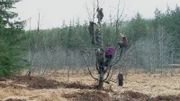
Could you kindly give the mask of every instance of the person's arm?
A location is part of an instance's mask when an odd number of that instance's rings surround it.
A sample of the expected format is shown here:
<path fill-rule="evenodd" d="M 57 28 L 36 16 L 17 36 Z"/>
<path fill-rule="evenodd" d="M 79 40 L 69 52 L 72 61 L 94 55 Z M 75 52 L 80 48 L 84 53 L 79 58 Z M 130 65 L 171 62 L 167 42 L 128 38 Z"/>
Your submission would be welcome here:
<path fill-rule="evenodd" d="M 124 37 L 125 36 L 121 33 L 120 32 L 120 36 Z"/>
<path fill-rule="evenodd" d="M 95 10 L 98 12 L 99 12 L 99 7 Z"/>

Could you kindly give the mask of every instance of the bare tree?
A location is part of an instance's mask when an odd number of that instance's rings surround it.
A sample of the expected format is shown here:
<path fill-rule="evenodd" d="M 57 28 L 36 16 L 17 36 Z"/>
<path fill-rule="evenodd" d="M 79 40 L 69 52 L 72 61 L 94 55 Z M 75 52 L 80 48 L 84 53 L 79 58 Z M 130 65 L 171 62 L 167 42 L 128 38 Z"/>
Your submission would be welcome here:
<path fill-rule="evenodd" d="M 30 22 L 29 35 L 29 61 L 31 65 L 29 68 L 29 69 L 27 73 L 28 76 L 31 76 L 31 74 L 34 68 L 34 61 L 33 60 L 35 59 L 33 59 L 35 55 L 36 54 L 33 54 L 32 50 L 31 46 L 32 48 L 31 39 L 31 19 L 30 17 Z M 38 13 L 38 20 L 36 34 L 40 33 L 39 32 L 40 24 L 40 13 Z"/>
<path fill-rule="evenodd" d="M 89 73 L 91 76 L 93 78 L 99 82 L 98 84 L 98 88 L 101 89 L 102 89 L 103 85 L 104 82 L 109 83 L 110 80 L 111 82 L 111 79 L 112 75 L 110 74 L 113 66 L 118 63 L 122 54 L 122 50 L 124 49 L 121 49 L 121 53 L 118 60 L 115 60 L 115 62 L 108 66 L 108 68 L 107 72 L 103 69 L 105 68 L 104 64 L 100 63 L 101 61 L 105 62 L 105 48 L 103 40 L 103 34 L 101 30 L 102 30 L 102 18 L 103 14 L 101 14 L 102 16 L 99 15 L 98 15 L 101 9 L 102 12 L 102 8 L 99 5 L 99 0 L 97 0 L 97 13 L 98 25 L 98 29 L 100 36 L 101 41 L 99 45 L 97 45 L 95 49 L 96 65 L 96 69 L 99 75 L 98 77 L 95 77 L 92 73 L 90 69 L 90 65 L 88 63 L 86 59 L 86 57 L 82 52 L 83 59 L 85 62 L 88 68 Z M 119 8 L 120 4 L 120 0 L 119 0 L 118 4 L 117 17 L 115 23 L 116 21 L 116 33 L 118 33 L 119 25 L 121 20 L 122 20 L 121 18 L 123 14 L 124 10 L 120 13 L 120 9 Z M 105 73 L 107 73 L 107 74 L 105 78 Z M 93 17 L 94 18 L 94 15 L 93 13 Z M 93 21 L 95 20 L 93 19 Z M 93 9 L 94 11 L 94 8 Z"/>

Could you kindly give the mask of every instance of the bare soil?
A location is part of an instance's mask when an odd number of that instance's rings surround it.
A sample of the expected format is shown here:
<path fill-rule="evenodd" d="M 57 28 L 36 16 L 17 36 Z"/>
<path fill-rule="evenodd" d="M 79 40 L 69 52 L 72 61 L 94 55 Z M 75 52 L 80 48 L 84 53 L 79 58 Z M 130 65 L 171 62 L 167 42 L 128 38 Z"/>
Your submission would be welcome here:
<path fill-rule="evenodd" d="M 24 99 L 15 99 L 9 98 L 11 99 L 4 100 L 7 101 L 27 101 Z"/>
<path fill-rule="evenodd" d="M 158 74 L 154 74 L 150 75 L 145 73 L 131 74 L 129 73 L 125 78 L 125 84 L 123 87 L 119 87 L 116 83 L 104 84 L 104 88 L 101 90 L 97 90 L 97 82 L 88 75 L 84 74 L 83 72 L 77 73 L 69 73 L 72 74 L 68 77 L 64 70 L 61 70 L 57 72 L 59 73 L 49 72 L 45 78 L 41 77 L 33 76 L 28 76 L 6 77 L 0 77 L 0 101 L 180 101 L 180 80 L 179 75 L 173 76 L 163 76 Z"/>

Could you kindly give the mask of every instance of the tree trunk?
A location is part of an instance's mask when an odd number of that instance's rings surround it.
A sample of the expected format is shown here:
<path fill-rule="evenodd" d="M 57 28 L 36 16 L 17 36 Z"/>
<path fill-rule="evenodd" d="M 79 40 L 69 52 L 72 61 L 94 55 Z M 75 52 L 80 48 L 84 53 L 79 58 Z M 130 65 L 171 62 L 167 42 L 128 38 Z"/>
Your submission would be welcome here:
<path fill-rule="evenodd" d="M 100 75 L 99 80 L 98 89 L 102 89 L 103 87 L 104 74 L 104 70 L 102 69 L 105 67 L 99 67 L 100 69 L 99 77 Z"/>

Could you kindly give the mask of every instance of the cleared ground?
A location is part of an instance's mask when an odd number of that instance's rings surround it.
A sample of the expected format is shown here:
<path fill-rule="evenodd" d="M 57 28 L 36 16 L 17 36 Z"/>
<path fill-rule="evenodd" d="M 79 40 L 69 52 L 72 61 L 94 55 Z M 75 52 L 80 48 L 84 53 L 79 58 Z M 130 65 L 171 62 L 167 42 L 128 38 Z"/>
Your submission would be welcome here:
<path fill-rule="evenodd" d="M 175 75 L 171 76 L 167 73 L 166 75 L 158 73 L 152 74 L 147 73 L 142 71 L 136 71 L 136 73 L 132 72 L 132 70 L 127 72 L 126 73 L 124 82 L 124 86 L 122 87 L 117 86 L 117 83 L 112 82 L 109 84 L 104 84 L 104 89 L 100 91 L 96 90 L 96 86 L 98 82 L 93 79 L 87 74 L 83 72 L 75 72 L 69 71 L 69 76 L 67 70 L 58 70 L 54 71 L 49 71 L 45 78 L 37 77 L 34 76 L 30 77 L 25 76 L 13 77 L 0 77 L 0 100 L 5 101 L 180 101 L 180 75 L 176 73 Z M 114 73 L 114 81 L 118 73 Z M 96 75 L 96 72 L 92 73 Z"/>

